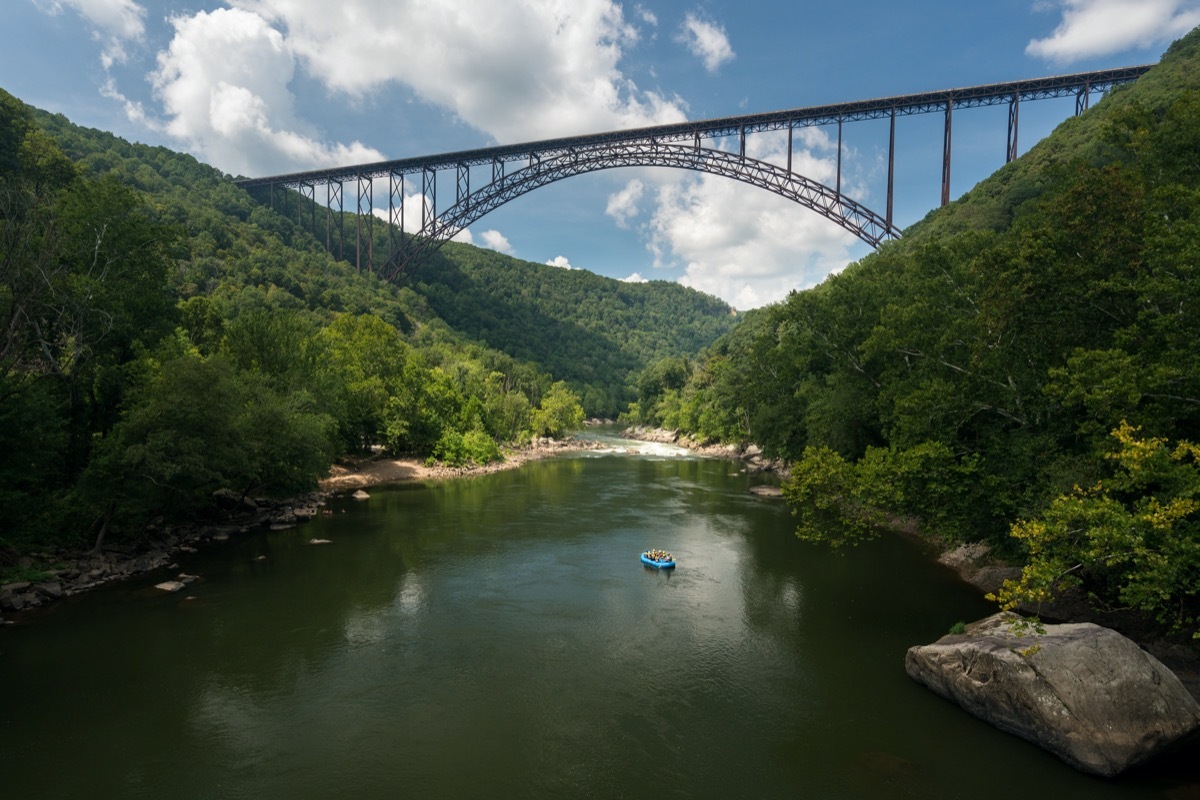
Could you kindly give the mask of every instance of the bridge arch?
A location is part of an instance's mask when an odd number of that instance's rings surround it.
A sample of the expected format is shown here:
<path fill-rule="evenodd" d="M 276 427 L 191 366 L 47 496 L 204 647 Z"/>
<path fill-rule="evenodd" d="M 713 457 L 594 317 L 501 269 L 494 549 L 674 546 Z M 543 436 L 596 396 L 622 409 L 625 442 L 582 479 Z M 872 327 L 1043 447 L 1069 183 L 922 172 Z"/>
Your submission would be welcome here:
<path fill-rule="evenodd" d="M 668 167 L 723 176 L 770 191 L 815 212 L 839 225 L 873 247 L 878 247 L 884 240 L 900 238 L 900 231 L 878 214 L 828 186 L 782 167 L 736 153 L 693 145 L 664 144 L 653 142 L 614 142 L 560 152 L 546 158 L 533 160 L 529 165 L 510 173 L 496 175 L 492 182 L 459 198 L 455 204 L 443 210 L 421 230 L 417 239 L 391 257 L 379 274 L 390 280 L 403 273 L 408 266 L 426 257 L 455 235 L 498 207 L 548 184 L 581 174 L 624 167 Z"/>

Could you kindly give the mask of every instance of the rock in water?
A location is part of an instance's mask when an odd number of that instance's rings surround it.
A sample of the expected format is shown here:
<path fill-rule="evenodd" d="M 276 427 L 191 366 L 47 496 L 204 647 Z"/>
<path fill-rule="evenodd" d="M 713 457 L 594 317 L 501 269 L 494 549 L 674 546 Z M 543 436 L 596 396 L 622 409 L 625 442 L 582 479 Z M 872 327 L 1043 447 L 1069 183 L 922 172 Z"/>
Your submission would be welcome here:
<path fill-rule="evenodd" d="M 1110 777 L 1151 758 L 1200 727 L 1200 706 L 1170 670 L 1121 634 L 1091 623 L 1047 625 L 1043 634 L 1019 636 L 1011 630 L 1012 614 L 998 614 L 969 626 L 964 634 L 943 636 L 937 643 L 909 648 L 905 664 L 909 676 L 991 724 L 1040 745 L 1082 771 Z"/>

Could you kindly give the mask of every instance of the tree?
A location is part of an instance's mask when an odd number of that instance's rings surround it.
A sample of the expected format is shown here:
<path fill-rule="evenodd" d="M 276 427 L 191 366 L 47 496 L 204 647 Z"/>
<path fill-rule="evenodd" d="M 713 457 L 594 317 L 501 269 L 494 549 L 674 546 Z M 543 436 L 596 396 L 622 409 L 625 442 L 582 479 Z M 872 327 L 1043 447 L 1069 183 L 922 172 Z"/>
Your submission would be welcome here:
<path fill-rule="evenodd" d="M 1069 588 L 1081 588 L 1105 606 L 1119 605 L 1148 613 L 1176 630 L 1189 630 L 1196 639 L 1200 634 L 1200 445 L 1181 440 L 1173 446 L 1164 438 L 1139 436 L 1139 430 L 1124 423 L 1111 432 L 1117 446 L 1107 455 L 1116 466 L 1108 480 L 1058 496 L 1040 516 L 1014 524 L 1011 535 L 1025 545 L 1029 554 L 1020 580 L 1007 582 L 993 598 L 1009 611 L 1023 605 L 1037 607 Z"/>
<path fill-rule="evenodd" d="M 532 412 L 532 431 L 534 435 L 553 438 L 562 438 L 581 428 L 585 415 L 577 395 L 569 389 L 564 380 L 553 384 L 550 389 L 542 398 L 539 407 Z"/>

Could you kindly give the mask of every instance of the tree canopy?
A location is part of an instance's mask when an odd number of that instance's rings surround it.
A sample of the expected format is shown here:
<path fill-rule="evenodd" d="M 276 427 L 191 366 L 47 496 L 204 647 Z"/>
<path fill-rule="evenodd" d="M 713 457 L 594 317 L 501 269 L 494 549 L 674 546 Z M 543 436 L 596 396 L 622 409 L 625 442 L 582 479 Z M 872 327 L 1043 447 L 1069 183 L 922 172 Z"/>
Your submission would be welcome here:
<path fill-rule="evenodd" d="M 820 285 L 752 315 L 693 361 L 683 387 L 657 363 L 642 372 L 630 417 L 640 422 L 668 424 L 704 438 L 758 442 L 768 454 L 794 463 L 784 491 L 799 519 L 799 535 L 846 545 L 864 540 L 897 515 L 919 519 L 928 532 L 950 542 L 984 539 L 1027 565 L 1025 578 L 1000 594 L 1004 603 L 1029 602 L 1074 585 L 1106 607 L 1130 607 L 1159 616 L 1165 623 L 1196 631 L 1200 528 L 1192 477 L 1200 424 L 1200 351 L 1194 346 L 1200 315 L 1200 30 L 1173 45 L 1160 64 L 1133 86 L 1122 87 L 945 209 L 933 212 L 905 235 Z"/>

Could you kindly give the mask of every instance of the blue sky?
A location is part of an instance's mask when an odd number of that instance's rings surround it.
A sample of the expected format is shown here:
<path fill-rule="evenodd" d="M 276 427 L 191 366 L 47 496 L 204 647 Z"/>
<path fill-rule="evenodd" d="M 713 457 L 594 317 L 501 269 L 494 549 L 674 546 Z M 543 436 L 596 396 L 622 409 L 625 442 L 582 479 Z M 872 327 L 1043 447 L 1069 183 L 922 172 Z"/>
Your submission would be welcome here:
<path fill-rule="evenodd" d="M 1200 23 L 1200 0 L 931 0 L 921 3 L 869 0 L 848 3 L 709 0 L 691 2 L 588 0 L 4 0 L 0 13 L 0 86 L 29 103 L 132 140 L 184 150 L 228 173 L 255 176 L 653 124 L 824 104 L 1156 61 L 1169 43 Z M 678 280 L 745 309 L 779 301 L 791 290 L 809 287 L 867 252 L 851 235 L 815 214 L 763 191 L 724 179 L 665 170 L 616 170 L 572 178 L 522 197 L 482 219 L 460 238 L 523 258 L 622 278 Z M 931 115 L 898 121 L 895 215 L 902 228 L 922 217 L 939 202 L 942 119 Z M 1004 163 L 1006 109 L 960 111 L 955 117 L 951 194 L 957 197 Z M 854 199 L 882 211 L 886 186 L 887 123 L 857 123 L 845 126 L 842 182 Z M 837 130 L 807 129 L 795 144 L 794 165 L 808 177 L 833 183 Z M 1074 110 L 1070 98 L 1021 105 L 1021 149 L 1026 149 Z M 753 136 L 751 153 L 776 162 L 787 156 L 779 136 Z"/>

